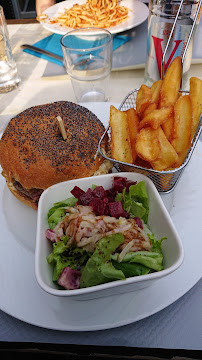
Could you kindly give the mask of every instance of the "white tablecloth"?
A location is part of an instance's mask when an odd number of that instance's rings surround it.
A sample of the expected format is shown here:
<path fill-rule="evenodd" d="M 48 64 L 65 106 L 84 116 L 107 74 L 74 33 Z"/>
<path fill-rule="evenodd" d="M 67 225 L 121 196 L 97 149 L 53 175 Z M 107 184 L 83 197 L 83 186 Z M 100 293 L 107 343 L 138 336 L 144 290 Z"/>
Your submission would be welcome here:
<path fill-rule="evenodd" d="M 202 313 L 201 309 L 202 299 L 202 280 L 200 280 L 188 293 L 174 303 L 158 313 L 138 322 L 118 328 L 109 330 L 90 332 L 65 332 L 53 330 L 49 330 L 28 324 L 17 319 L 4 312 L 0 311 L 0 341 L 31 342 L 43 342 L 60 343 L 122 346 L 191 349 L 202 350 Z M 21 81 L 20 86 L 15 90 L 9 93 L 0 95 L 0 133 L 11 116 L 31 106 L 59 100 L 66 100 L 75 102 L 75 100 L 70 81 L 67 76 L 50 77 L 42 78 L 47 65 L 46 61 L 22 52 L 20 45 L 24 43 L 32 43 L 37 41 L 50 34 L 38 24 L 31 24 L 27 25 L 10 25 L 9 30 L 14 56 L 16 60 Z M 135 70 L 121 71 L 116 71 L 112 72 L 111 81 L 111 95 L 110 102 L 116 102 L 120 103 L 127 93 L 143 83 L 144 69 Z M 202 76 L 202 64 L 194 64 L 190 70 L 190 76 Z M 9 239 L 1 239 L 1 241 L 9 241 Z"/>

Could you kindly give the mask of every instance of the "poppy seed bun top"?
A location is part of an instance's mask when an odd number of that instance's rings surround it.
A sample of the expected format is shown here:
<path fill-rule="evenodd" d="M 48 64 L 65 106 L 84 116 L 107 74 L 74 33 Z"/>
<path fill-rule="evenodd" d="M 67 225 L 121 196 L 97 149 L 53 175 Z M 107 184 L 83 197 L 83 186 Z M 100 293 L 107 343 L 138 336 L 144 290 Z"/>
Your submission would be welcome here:
<path fill-rule="evenodd" d="M 90 111 L 84 107 L 70 102 L 62 101 L 58 101 L 53 103 L 32 107 L 22 112 L 13 118 L 9 123 L 3 134 L 0 144 L 0 163 L 7 181 L 9 182 L 14 180 L 20 183 L 23 187 L 28 189 L 35 188 L 44 189 L 56 183 L 72 179 L 91 176 L 99 167 L 104 160 L 97 154 L 97 148 L 99 140 L 105 129 L 100 120 Z M 63 119 L 65 129 L 67 133 L 67 140 L 64 141 L 58 126 L 57 115 Z"/>

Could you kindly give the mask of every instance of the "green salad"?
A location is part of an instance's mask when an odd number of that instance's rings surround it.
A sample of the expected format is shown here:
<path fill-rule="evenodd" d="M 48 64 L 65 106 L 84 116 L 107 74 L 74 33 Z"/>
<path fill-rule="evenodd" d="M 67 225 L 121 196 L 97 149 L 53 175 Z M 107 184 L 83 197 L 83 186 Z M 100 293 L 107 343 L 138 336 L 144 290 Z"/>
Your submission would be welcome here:
<path fill-rule="evenodd" d="M 167 238 L 157 239 L 148 227 L 149 201 L 144 181 L 134 182 L 118 176 L 114 176 L 112 188 L 108 189 L 94 185 L 86 191 L 76 186 L 71 191 L 72 196 L 60 202 L 54 204 L 48 212 L 48 221 L 49 227 L 46 231 L 46 237 L 52 244 L 52 251 L 47 258 L 48 263 L 53 265 L 53 281 L 58 283 L 60 288 L 71 290 L 89 287 L 117 280 L 123 280 L 130 277 L 144 275 L 156 271 L 163 271 L 163 255 L 161 247 L 162 241 Z"/>

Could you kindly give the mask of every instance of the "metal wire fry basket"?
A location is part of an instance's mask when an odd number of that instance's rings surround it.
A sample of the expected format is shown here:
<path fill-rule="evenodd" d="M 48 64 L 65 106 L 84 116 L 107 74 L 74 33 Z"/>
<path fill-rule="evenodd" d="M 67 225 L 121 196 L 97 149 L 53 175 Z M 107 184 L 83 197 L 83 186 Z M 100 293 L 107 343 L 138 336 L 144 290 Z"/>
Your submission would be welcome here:
<path fill-rule="evenodd" d="M 166 171 L 159 171 L 144 167 L 133 164 L 129 164 L 110 158 L 110 154 L 104 154 L 102 149 L 104 148 L 102 143 L 106 136 L 108 135 L 110 145 L 111 134 L 110 133 L 110 127 L 107 128 L 104 133 L 99 142 L 98 148 L 99 154 L 105 158 L 105 159 L 110 160 L 118 171 L 131 171 L 140 173 L 145 175 L 151 179 L 159 192 L 167 193 L 173 190 L 177 184 L 181 176 L 183 171 L 188 163 L 193 153 L 195 147 L 200 135 L 202 128 L 202 117 L 201 117 L 196 131 L 194 136 L 191 142 L 191 145 L 184 160 L 183 164 L 179 167 L 175 169 Z M 178 9 L 168 40 L 166 47 L 163 54 L 161 65 L 161 80 L 164 76 L 165 60 L 166 53 L 174 32 L 175 28 L 180 12 L 185 0 L 181 0 Z M 137 93 L 139 89 L 135 89 L 128 94 L 124 99 L 118 109 L 123 111 L 132 108 L 136 108 L 136 99 Z M 185 56 L 197 22 L 198 16 L 200 16 L 200 11 L 202 3 L 202 0 L 199 0 L 198 6 L 188 38 L 186 46 L 183 53 L 182 60 L 182 67 L 184 62 Z M 182 95 L 188 92 L 182 91 Z"/>
<path fill-rule="evenodd" d="M 101 156 L 108 160 L 112 162 L 117 171 L 122 171 L 135 172 L 143 174 L 150 178 L 153 182 L 157 189 L 161 193 L 169 193 L 174 189 L 178 182 L 181 176 L 183 171 L 191 158 L 193 152 L 201 133 L 202 127 L 202 116 L 201 117 L 197 129 L 193 138 L 189 149 L 182 165 L 176 169 L 165 171 L 159 171 L 142 167 L 134 164 L 129 164 L 110 158 L 110 155 L 103 153 L 104 146 L 103 142 L 108 135 L 109 141 L 109 146 L 110 148 L 111 133 L 110 126 L 107 127 L 100 140 L 98 146 L 98 150 Z M 124 111 L 130 108 L 135 108 L 136 104 L 136 99 L 137 93 L 139 89 L 135 89 L 128 94 L 124 99 L 120 105 L 118 110 Z M 182 94 L 188 93 L 182 91 Z"/>

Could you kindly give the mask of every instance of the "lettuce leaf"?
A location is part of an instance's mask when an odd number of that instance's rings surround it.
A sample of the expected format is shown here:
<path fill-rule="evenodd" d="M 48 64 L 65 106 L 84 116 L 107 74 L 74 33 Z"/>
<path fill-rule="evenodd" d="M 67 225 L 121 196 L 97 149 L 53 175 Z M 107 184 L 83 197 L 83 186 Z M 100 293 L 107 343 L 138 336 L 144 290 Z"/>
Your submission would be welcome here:
<path fill-rule="evenodd" d="M 74 207 L 77 201 L 79 201 L 74 197 L 70 197 L 72 198 L 67 198 L 67 199 L 60 202 L 55 203 L 49 210 L 48 213 L 48 223 L 51 230 L 53 230 L 56 225 L 65 217 L 66 213 L 66 207 Z"/>
<path fill-rule="evenodd" d="M 122 261 L 124 263 L 136 263 L 141 264 L 147 267 L 156 271 L 158 271 L 163 270 L 163 266 L 162 263 L 163 259 L 163 255 L 157 252 L 145 251 L 138 251 L 136 252 L 128 252 L 125 256 Z M 112 256 L 113 261 L 114 260 L 117 261 L 118 257 L 118 255 L 116 254 Z"/>
<path fill-rule="evenodd" d="M 120 279 L 125 279 L 125 275 L 122 271 L 117 269 L 112 265 L 111 260 L 111 254 L 115 251 L 118 246 L 124 242 L 124 238 L 122 234 L 118 233 L 119 234 L 110 235 L 101 239 L 97 242 L 95 251 L 89 259 L 86 265 L 82 270 L 80 282 L 80 288 L 83 288 L 93 286 Z"/>
<path fill-rule="evenodd" d="M 146 224 L 148 220 L 149 208 L 149 203 L 148 196 L 144 181 L 141 181 L 135 185 L 131 185 L 128 192 L 127 193 L 125 188 L 122 193 L 117 194 L 116 199 L 116 201 L 121 201 L 124 209 L 134 217 L 139 217 L 139 218 L 144 220 Z"/>
<path fill-rule="evenodd" d="M 63 269 L 64 268 L 68 266 L 75 270 L 80 270 L 80 268 L 86 264 L 91 254 L 84 250 L 79 248 L 70 247 L 68 244 L 67 237 L 64 237 L 64 240 L 56 243 L 53 243 L 53 248 L 52 253 L 50 253 L 47 257 L 47 261 L 49 264 L 53 264 L 54 268 L 53 273 L 53 281 L 57 281 Z"/>
<path fill-rule="evenodd" d="M 163 238 L 159 240 L 155 239 L 154 235 L 152 234 L 148 234 L 152 244 L 151 250 L 149 251 L 145 251 L 129 252 L 127 253 L 119 264 L 124 263 L 130 263 L 128 264 L 135 263 L 140 264 L 152 270 L 159 271 L 163 270 L 164 269 L 163 264 L 163 255 L 161 247 L 162 243 L 162 241 L 167 238 L 163 236 Z M 115 254 L 111 256 L 111 260 L 118 262 L 118 254 Z"/>
<path fill-rule="evenodd" d="M 159 240 L 156 239 L 154 235 L 155 234 L 148 234 L 150 233 L 146 234 L 149 236 L 152 246 L 151 251 L 157 252 L 161 254 L 162 254 L 162 241 L 168 238 L 166 237 L 164 237 Z"/>
<path fill-rule="evenodd" d="M 144 275 L 149 273 L 151 269 L 150 268 L 140 264 L 136 263 L 119 262 L 112 260 L 112 263 L 115 268 L 122 271 L 124 274 L 126 278 L 136 276 Z"/>
<path fill-rule="evenodd" d="M 73 196 L 71 197 L 56 203 L 54 203 L 53 207 L 50 208 L 48 212 L 48 218 L 52 215 L 57 208 L 61 208 L 69 206 L 70 207 L 74 207 L 76 203 L 78 200 L 74 197 Z"/>
<path fill-rule="evenodd" d="M 51 216 L 49 216 L 48 221 L 49 227 L 52 231 L 58 223 L 65 217 L 66 213 L 66 209 L 64 208 L 59 208 L 55 210 Z"/>

